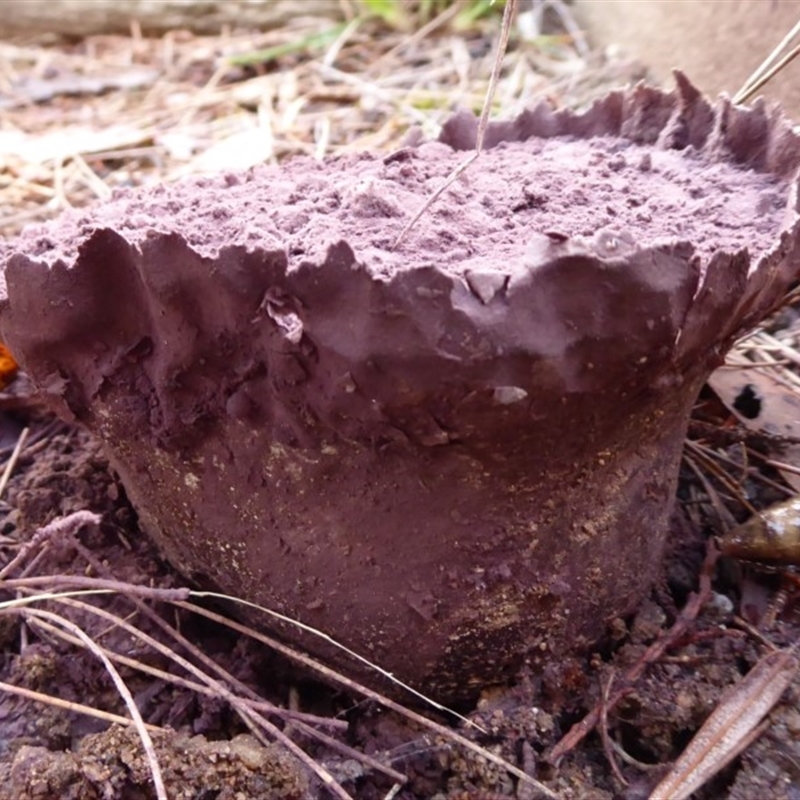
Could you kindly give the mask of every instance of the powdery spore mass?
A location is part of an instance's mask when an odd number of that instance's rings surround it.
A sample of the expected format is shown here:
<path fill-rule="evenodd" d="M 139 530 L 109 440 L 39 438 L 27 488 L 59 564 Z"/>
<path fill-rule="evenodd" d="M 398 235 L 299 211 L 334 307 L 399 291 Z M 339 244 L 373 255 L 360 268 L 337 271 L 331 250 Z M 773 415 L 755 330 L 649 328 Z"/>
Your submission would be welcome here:
<path fill-rule="evenodd" d="M 15 245 L 35 257 L 72 262 L 78 242 L 96 228 L 110 227 L 135 244 L 152 232 L 178 231 L 201 254 L 214 257 L 222 246 L 285 248 L 290 270 L 302 263 L 322 261 L 329 246 L 345 239 L 362 265 L 376 275 L 389 275 L 404 268 L 434 266 L 457 275 L 473 269 L 506 271 L 509 263 L 521 263 L 544 234 L 557 235 L 591 247 L 603 234 L 620 235 L 640 247 L 692 243 L 704 260 L 718 250 L 733 252 L 746 248 L 757 259 L 773 242 L 785 212 L 788 184 L 776 176 L 716 161 L 694 151 L 659 150 L 614 137 L 584 140 L 560 137 L 502 143 L 487 151 L 426 213 L 395 252 L 391 245 L 407 221 L 465 157 L 439 141 L 406 148 L 386 156 L 352 155 L 322 162 L 300 157 L 281 167 L 265 166 L 241 174 L 229 173 L 119 194 L 112 202 L 61 216 L 56 231 L 49 225 L 29 229 Z"/>

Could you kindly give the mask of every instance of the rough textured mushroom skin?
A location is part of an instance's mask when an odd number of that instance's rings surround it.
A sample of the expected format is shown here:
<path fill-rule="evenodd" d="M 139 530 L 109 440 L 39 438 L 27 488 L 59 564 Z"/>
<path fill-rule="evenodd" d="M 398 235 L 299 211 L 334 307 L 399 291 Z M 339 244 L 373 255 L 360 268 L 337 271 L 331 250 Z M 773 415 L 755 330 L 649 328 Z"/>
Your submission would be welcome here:
<path fill-rule="evenodd" d="M 304 621 L 439 699 L 463 699 L 521 666 L 585 650 L 603 634 L 605 621 L 632 609 L 657 574 L 687 419 L 700 386 L 739 332 L 769 311 L 799 272 L 795 170 L 800 159 L 798 140 L 776 112 L 710 104 L 680 75 L 675 93 L 641 87 L 612 94 L 581 115 L 538 108 L 490 129 L 488 159 L 516 158 L 528 143 L 558 137 L 650 148 L 766 181 L 752 197 L 783 197 L 782 223 L 761 217 L 761 239 L 748 249 L 671 239 L 647 240 L 646 228 L 605 226 L 591 236 L 539 227 L 534 215 L 494 249 L 490 238 L 468 231 L 474 249 L 452 267 L 412 243 L 437 241 L 458 224 L 452 210 L 438 209 L 395 255 L 380 247 L 402 227 L 403 206 L 368 189 L 347 194 L 348 168 L 396 178 L 412 193 L 433 160 L 452 159 L 474 144 L 475 120 L 462 114 L 445 126 L 438 149 L 413 148 L 383 160 L 366 156 L 321 165 L 304 162 L 124 196 L 104 210 L 71 216 L 4 246 L 6 292 L 0 299 L 0 332 L 55 410 L 101 436 L 147 531 L 188 576 Z M 275 217 L 269 203 L 284 204 L 303 172 L 341 183 L 341 207 Z M 238 192 L 219 230 L 250 228 L 247 241 L 215 240 L 209 215 L 192 229 L 153 209 L 216 202 L 227 187 Z M 352 669 L 344 654 L 287 625 L 281 634 Z"/>

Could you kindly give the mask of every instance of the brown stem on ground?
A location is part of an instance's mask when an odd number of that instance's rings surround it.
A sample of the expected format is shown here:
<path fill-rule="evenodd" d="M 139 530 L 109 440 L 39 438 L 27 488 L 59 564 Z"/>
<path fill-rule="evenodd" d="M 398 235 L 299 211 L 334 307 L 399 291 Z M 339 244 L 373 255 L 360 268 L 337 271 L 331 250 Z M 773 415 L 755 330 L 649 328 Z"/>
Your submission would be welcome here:
<path fill-rule="evenodd" d="M 592 711 L 588 713 L 584 719 L 574 725 L 568 732 L 551 750 L 549 760 L 556 765 L 590 733 L 600 721 L 603 714 L 612 709 L 630 689 L 631 684 L 635 683 L 650 664 L 654 663 L 684 635 L 689 627 L 696 619 L 699 613 L 711 595 L 711 578 L 719 553 L 713 543 L 709 542 L 707 553 L 699 578 L 699 589 L 697 593 L 692 593 L 682 612 L 670 630 L 648 648 L 636 664 L 629 669 L 619 687 L 607 700 L 602 698 Z"/>
<path fill-rule="evenodd" d="M 609 733 L 607 715 L 609 703 L 609 698 L 614 679 L 613 670 L 606 682 L 601 681 L 600 724 L 600 732 L 604 751 L 607 760 L 615 776 L 622 786 L 627 787 L 629 783 L 622 773 L 616 759 Z"/>

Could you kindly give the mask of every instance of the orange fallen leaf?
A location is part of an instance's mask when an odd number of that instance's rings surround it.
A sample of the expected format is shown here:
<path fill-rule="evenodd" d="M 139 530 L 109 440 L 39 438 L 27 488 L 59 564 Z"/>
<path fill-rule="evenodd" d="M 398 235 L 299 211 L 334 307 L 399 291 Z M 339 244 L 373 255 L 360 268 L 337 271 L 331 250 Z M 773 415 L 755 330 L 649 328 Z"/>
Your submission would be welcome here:
<path fill-rule="evenodd" d="M 16 378 L 19 368 L 18 364 L 6 346 L 0 343 L 0 389 L 4 389 Z"/>

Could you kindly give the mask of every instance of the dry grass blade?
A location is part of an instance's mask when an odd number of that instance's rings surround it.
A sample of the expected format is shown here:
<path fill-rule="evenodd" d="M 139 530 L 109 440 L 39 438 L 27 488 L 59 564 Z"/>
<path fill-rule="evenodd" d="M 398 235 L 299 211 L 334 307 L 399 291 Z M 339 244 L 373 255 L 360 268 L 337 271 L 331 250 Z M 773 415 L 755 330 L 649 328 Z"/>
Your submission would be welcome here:
<path fill-rule="evenodd" d="M 340 673 L 249 627 L 233 621 L 221 615 L 191 603 L 183 602 L 175 602 L 177 606 L 188 610 L 212 620 L 263 643 L 292 660 L 305 666 L 332 682 L 374 701 L 396 712 L 420 726 L 428 729 L 462 746 L 483 758 L 501 767 L 548 798 L 557 799 L 557 795 L 543 784 L 496 754 L 459 735 L 446 726 L 437 723 L 348 678 Z M 236 598 L 215 593 L 193 592 L 192 595 L 198 597 L 214 597 L 242 603 Z M 296 621 L 283 617 L 285 621 L 299 625 Z M 249 603 L 244 604 L 259 608 Z"/>
<path fill-rule="evenodd" d="M 278 741 L 306 767 L 316 774 L 330 792 L 341 800 L 351 800 L 351 796 L 324 767 L 312 758 L 275 725 L 260 714 L 243 704 L 239 698 L 221 682 L 207 674 L 163 644 L 115 615 L 79 601 L 65 599 L 61 601 L 73 605 L 77 605 L 87 612 L 96 614 L 123 628 L 194 675 L 213 689 L 215 695 L 224 698 L 239 714 L 252 730 L 252 723 L 266 731 L 272 738 Z"/>
<path fill-rule="evenodd" d="M 614 678 L 613 671 L 606 682 L 601 680 L 601 695 L 599 728 L 605 754 L 608 762 L 615 776 L 622 786 L 627 787 L 629 783 L 621 771 L 615 757 L 611 739 L 608 728 L 608 704 L 610 693 Z"/>
<path fill-rule="evenodd" d="M 79 626 L 60 615 L 45 610 L 25 608 L 22 612 L 27 616 L 44 619 L 67 630 L 74 636 L 80 639 L 87 648 L 100 659 L 131 714 L 132 719 L 142 743 L 151 772 L 155 790 L 158 800 L 167 800 L 166 790 L 154 746 L 152 740 L 134 699 L 122 678 L 116 669 L 100 647 Z M 6 604 L 5 610 L 10 611 L 21 612 L 19 608 Z"/>
<path fill-rule="evenodd" d="M 730 355 L 726 367 L 737 369 L 751 369 L 758 374 L 767 375 L 774 381 L 795 394 L 800 393 L 800 377 L 781 363 L 786 361 L 793 362 L 793 358 L 776 359 L 767 351 L 759 335 L 755 333 L 747 343 L 758 350 L 763 363 L 757 364 L 750 360 L 740 352 L 735 352 Z"/>
<path fill-rule="evenodd" d="M 289 623 L 320 637 L 413 694 L 437 710 L 456 717 L 466 724 L 481 730 L 474 722 L 418 692 L 375 664 L 337 642 L 327 634 L 277 613 L 237 598 L 210 592 L 192 592 L 187 589 L 163 589 L 139 586 L 103 578 L 91 578 L 79 575 L 40 575 L 35 577 L 7 579 L 2 582 L 2 586 L 8 589 L 32 589 L 40 586 L 59 587 L 71 586 L 80 587 L 80 591 L 52 591 L 14 600 L 15 605 L 30 604 L 44 600 L 58 600 L 92 594 L 121 593 L 135 602 L 142 597 L 168 602 L 186 600 L 190 597 L 214 597 L 251 606 L 283 622 Z M 150 618 L 184 647 L 188 649 L 210 669 L 221 673 L 224 680 L 236 684 L 235 679 L 202 653 L 155 614 Z M 139 608 L 146 613 L 150 610 L 136 603 Z M 131 626 L 130 632 L 138 635 L 136 629 Z M 243 684 L 240 689 L 245 692 L 249 691 Z M 97 609 L 86 607 L 91 611 L 101 613 Z"/>
<path fill-rule="evenodd" d="M 107 656 L 114 662 L 149 675 L 159 680 L 211 697 L 218 697 L 218 691 L 211 685 L 203 684 L 168 672 L 135 659 L 104 648 Z M 294 724 L 307 723 L 343 731 L 350 727 L 346 721 L 328 717 L 322 717 L 293 710 L 275 707 L 272 703 L 263 700 L 240 697 L 238 701 L 253 709 L 276 715 Z M 71 644 L 78 646 L 83 646 L 80 640 L 40 620 L 35 625 Z M 73 595 L 84 595 L 87 593 L 73 593 Z M 319 731 L 313 733 L 320 738 Z M 336 747 L 340 744 L 336 739 Z"/>
<path fill-rule="evenodd" d="M 799 475 L 800 475 L 800 467 L 781 461 L 773 459 L 764 458 L 763 463 L 768 466 L 784 471 Z"/>
<path fill-rule="evenodd" d="M 93 718 L 127 727 L 136 724 L 132 719 L 79 703 L 3 682 L 0 682 L 0 692 L 16 695 L 40 703 L 64 709 L 70 712 L 82 714 Z M 145 723 L 145 727 L 151 732 L 160 732 L 161 728 Z M 75 637 L 72 641 L 80 641 Z"/>
<path fill-rule="evenodd" d="M 800 354 L 797 349 L 778 339 L 774 336 L 763 330 L 758 330 L 751 335 L 756 344 L 760 344 L 763 346 L 761 352 L 765 349 L 770 348 L 777 350 L 783 354 L 787 359 L 796 365 L 800 366 Z M 773 359 L 772 364 L 775 363 Z"/>
<path fill-rule="evenodd" d="M 479 155 L 482 150 L 487 126 L 492 105 L 498 84 L 503 61 L 508 45 L 512 21 L 515 11 L 517 0 L 507 0 L 502 20 L 500 40 L 498 44 L 486 95 L 479 121 L 476 143 L 476 150 Z"/>
<path fill-rule="evenodd" d="M 691 456 L 684 454 L 683 460 L 695 475 L 701 484 L 713 508 L 717 518 L 717 525 L 719 529 L 725 529 L 733 526 L 737 523 L 735 519 L 722 502 L 718 493 Z"/>
<path fill-rule="evenodd" d="M 408 233 L 418 221 L 436 201 L 465 171 L 482 153 L 484 139 L 492 104 L 498 83 L 503 60 L 507 48 L 510 31 L 517 0 L 507 0 L 503 16 L 500 40 L 498 44 L 488 87 L 479 120 L 475 151 L 465 161 L 458 165 L 438 189 L 428 199 L 401 231 L 392 245 L 392 250 L 396 249 Z"/>
<path fill-rule="evenodd" d="M 722 464 L 740 473 L 739 483 L 741 484 L 746 478 L 764 484 L 782 495 L 790 497 L 796 494 L 794 490 L 763 475 L 760 471 L 747 467 L 744 463 L 735 461 L 717 450 L 707 446 L 701 445 L 694 439 L 687 439 L 686 444 L 691 442 L 711 459 L 718 461 Z M 762 453 L 745 445 L 744 450 L 744 458 L 747 462 L 755 460 L 780 469 L 782 462 L 774 462 Z M 692 425 L 698 426 L 697 420 Z M 687 457 L 687 465 L 691 466 Z M 699 473 L 699 467 L 694 472 Z M 737 492 L 738 497 L 743 496 Z M 749 503 L 747 509 L 752 507 Z"/>
<path fill-rule="evenodd" d="M 2 497 L 15 466 L 24 446 L 29 434 L 29 428 L 25 427 L 21 432 L 0 479 L 0 497 Z"/>
<path fill-rule="evenodd" d="M 307 754 L 282 731 L 259 713 L 247 705 L 221 682 L 209 675 L 165 645 L 116 615 L 103 609 L 73 599 L 76 594 L 86 594 L 104 592 L 109 590 L 85 590 L 78 593 L 45 593 L 10 601 L 0 607 L 17 608 L 45 600 L 54 600 L 96 615 L 125 630 L 193 675 L 212 689 L 213 696 L 222 697 L 233 707 L 259 740 L 257 728 L 261 728 L 278 741 L 306 767 L 316 774 L 330 792 L 341 800 L 352 800 L 352 798 L 326 769 Z M 92 652 L 103 658 L 104 663 L 110 663 L 112 656 L 93 642 Z M 81 629 L 74 625 L 70 630 L 87 647 L 87 636 L 76 633 Z M 31 615 L 42 616 L 49 613 L 31 609 Z M 121 592 L 119 586 L 114 592 Z"/>
<path fill-rule="evenodd" d="M 792 60 L 797 55 L 798 47 L 773 67 L 775 61 L 800 31 L 800 21 L 797 23 L 778 45 L 749 77 L 733 98 L 733 103 L 740 104 L 744 102 L 763 86 Z"/>
<path fill-rule="evenodd" d="M 30 589 L 39 586 L 70 586 L 79 587 L 83 590 L 80 594 L 93 593 L 98 594 L 117 593 L 169 602 L 187 599 L 191 594 L 190 590 L 183 588 L 169 589 L 136 585 L 114 580 L 87 577 L 78 575 L 59 574 L 55 575 L 45 575 L 14 579 L 2 580 L 2 587 L 12 589 Z M 59 591 L 23 598 L 12 602 L 21 604 L 72 596 L 79 593 Z M 5 604 L 0 604 L 1 610 Z"/>
<path fill-rule="evenodd" d="M 77 577 L 71 582 L 104 587 L 77 591 L 41 593 L 9 602 L 8 606 L 18 607 L 45 600 L 61 602 L 104 619 L 113 626 L 121 628 L 197 678 L 200 683 L 178 677 L 113 651 L 102 650 L 109 659 L 163 680 L 212 697 L 223 697 L 239 715 L 256 738 L 265 743 L 259 729 L 266 731 L 272 738 L 278 740 L 309 769 L 317 775 L 336 797 L 345 798 L 350 797 L 328 771 L 310 757 L 281 731 L 261 715 L 262 711 L 290 722 L 294 728 L 374 770 L 381 772 L 402 785 L 408 780 L 403 774 L 317 730 L 314 725 L 347 729 L 346 723 L 280 708 L 262 699 L 248 687 L 217 664 L 167 624 L 139 599 L 141 595 L 164 601 L 182 599 L 189 594 L 188 590 L 167 590 L 149 589 L 110 580 Z M 218 674 L 218 679 L 180 656 L 175 651 L 109 611 L 80 602 L 76 597 L 110 593 L 125 595 L 141 611 L 146 612 L 167 633 L 211 671 Z M 31 584 L 40 585 L 48 580 L 55 584 L 63 576 L 39 576 L 31 579 L 20 579 L 3 583 L 7 588 L 30 589 Z M 40 621 L 39 625 L 47 628 L 49 632 L 73 644 L 83 645 L 81 641 Z M 235 695 L 229 685 L 246 696 Z"/>
<path fill-rule="evenodd" d="M 686 450 L 691 451 L 693 459 L 697 461 L 726 488 L 742 507 L 752 514 L 756 513 L 757 509 L 749 502 L 742 487 L 739 482 L 715 462 L 713 451 L 696 442 L 686 439 L 684 445 Z M 709 484 L 700 470 L 691 462 L 687 454 L 685 458 L 703 484 L 704 488 L 708 488 Z"/>
<path fill-rule="evenodd" d="M 427 211 L 438 199 L 466 170 L 479 157 L 480 153 L 476 148 L 476 151 L 469 155 L 462 163 L 458 165 L 448 177 L 425 202 L 422 207 L 406 225 L 395 240 L 392 246 L 393 250 L 397 248 L 408 233 Z"/>
<path fill-rule="evenodd" d="M 742 98 L 740 102 L 744 102 L 748 99 L 771 80 L 776 75 L 781 71 L 800 54 L 800 45 L 798 45 L 787 54 L 761 78 L 751 86 L 742 94 Z"/>
<path fill-rule="evenodd" d="M 411 694 L 436 710 L 450 715 L 458 719 L 465 724 L 486 733 L 480 726 L 457 712 L 448 708 L 416 690 L 376 664 L 350 649 L 322 631 L 262 606 L 242 599 L 219 593 L 194 591 L 190 593 L 194 598 L 207 597 L 229 601 L 255 609 L 277 620 L 307 632 L 327 642 L 370 669 Z"/>
<path fill-rule="evenodd" d="M 752 734 L 763 718 L 777 702 L 800 668 L 800 661 L 792 649 L 773 652 L 764 656 L 748 674 L 728 693 L 695 736 L 668 774 L 658 785 L 650 796 L 650 800 L 684 800 L 729 763 L 753 740 Z"/>
<path fill-rule="evenodd" d="M 255 639 L 345 688 L 375 701 L 501 767 L 548 798 L 558 798 L 555 794 L 541 783 L 505 760 L 444 726 L 432 721 L 381 695 L 267 636 L 215 613 L 179 599 L 187 590 L 162 590 L 128 586 L 119 582 L 75 576 L 38 576 L 34 578 L 3 581 L 5 588 L 27 589 L 50 581 L 51 586 L 63 579 L 74 585 L 103 586 L 76 591 L 43 593 L 16 599 L 0 605 L 0 609 L 26 607 L 35 602 L 53 600 L 79 605 L 69 599 L 78 595 L 117 593 L 126 593 L 128 588 L 138 589 L 137 594 L 146 594 L 198 614 Z M 80 608 L 107 619 L 148 644 L 193 674 L 232 704 L 237 711 L 266 730 L 319 776 L 327 787 L 337 796 L 344 799 L 350 797 L 327 771 L 314 761 L 281 731 L 255 712 L 255 704 L 248 704 L 237 697 L 221 683 L 212 678 L 159 642 L 125 621 L 105 610 L 81 603 Z M 236 598 L 213 593 L 191 592 L 192 596 L 210 596 L 238 602 Z M 103 651 L 106 658 L 128 663 L 125 657 Z M 317 733 L 300 722 L 303 732 L 313 735 Z M 429 701 L 441 710 L 448 711 L 443 706 Z M 94 642 L 93 652 L 97 652 L 98 645 Z M 81 642 L 85 643 L 85 639 L 76 633 Z M 294 622 L 288 618 L 280 617 L 288 622 Z M 328 641 L 335 641 L 320 633 Z M 381 771 L 388 772 L 384 766 Z"/>

